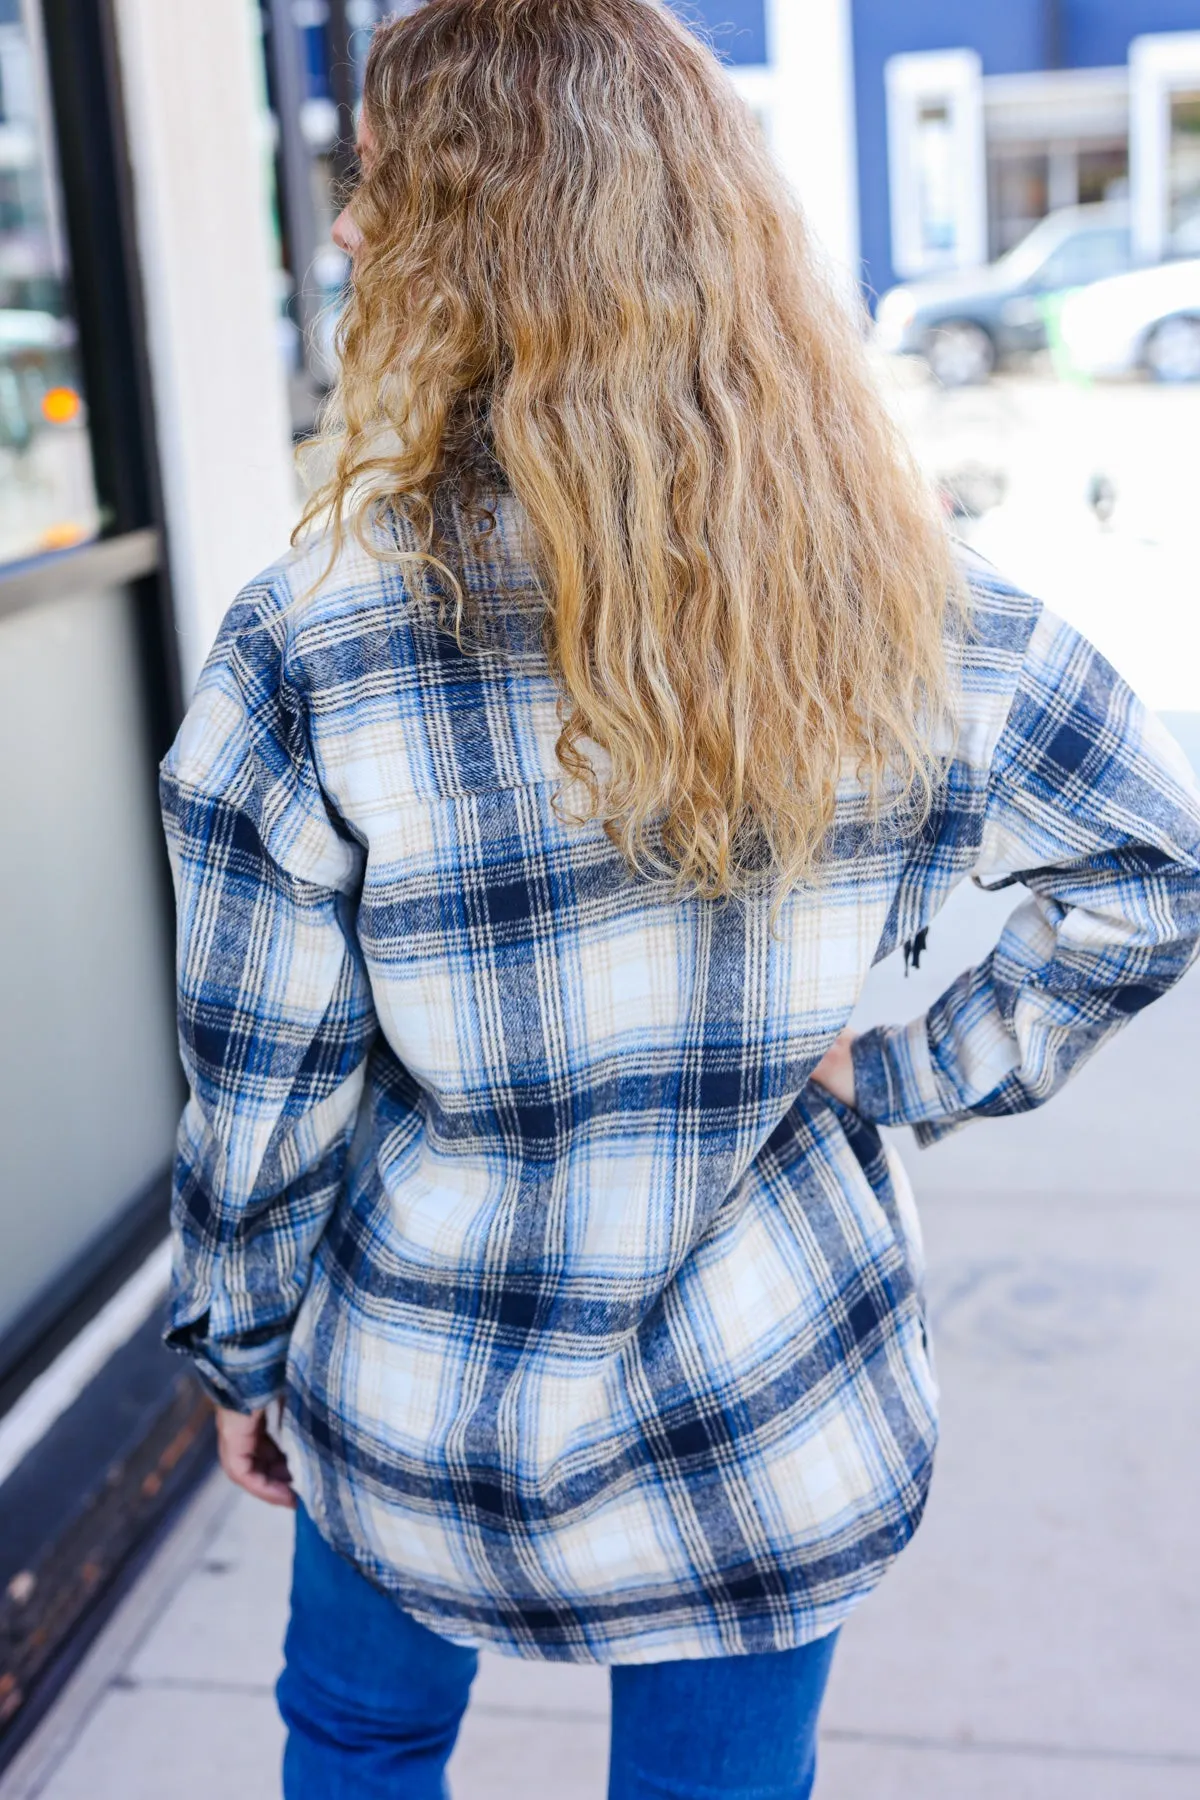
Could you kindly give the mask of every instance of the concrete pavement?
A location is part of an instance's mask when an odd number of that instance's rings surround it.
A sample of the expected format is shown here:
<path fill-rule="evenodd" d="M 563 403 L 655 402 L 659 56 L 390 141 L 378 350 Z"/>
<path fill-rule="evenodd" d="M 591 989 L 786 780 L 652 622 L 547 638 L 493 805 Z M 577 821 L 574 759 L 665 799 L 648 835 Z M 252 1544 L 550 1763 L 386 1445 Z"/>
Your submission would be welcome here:
<path fill-rule="evenodd" d="M 1168 387 L 1142 382 L 1096 384 L 1058 381 L 1034 374 L 1007 375 L 979 387 L 946 391 L 937 386 L 914 358 L 881 359 L 879 379 L 910 446 L 929 475 L 942 482 L 972 465 L 1000 476 L 1004 499 L 977 521 L 959 520 L 958 530 L 1012 579 L 1026 586 L 1095 641 L 1150 707 L 1174 714 L 1200 714 L 1200 567 L 1196 560 L 1195 448 L 1200 425 L 1200 383 Z M 1100 519 L 1088 499 L 1097 477 L 1107 483 L 1112 510 Z"/>
<path fill-rule="evenodd" d="M 1200 1066 L 1200 972 L 1140 1019 L 1047 1110 L 1025 1119 L 979 1125 L 925 1154 L 900 1139 L 923 1208 L 944 1416 L 943 1446 L 927 1520 L 898 1567 L 846 1627 L 827 1704 L 818 1800 L 1190 1800 L 1200 1791 L 1200 1716 L 1193 1691 L 1200 1660 L 1200 1571 L 1193 1528 L 1200 1459 L 1194 1428 L 1200 1361 L 1194 1288 L 1200 1241 L 1195 1144 L 1195 1072 Z M 290 1522 L 215 1479 L 138 1585 L 40 1731 L 0 1785 L 0 1800 L 274 1800 L 282 1736 L 271 1697 L 285 1615 Z M 454 1800 L 603 1800 L 607 1694 L 602 1671 L 522 1664 L 487 1656 L 452 1769 Z M 1003 902 L 964 890 L 934 924 L 928 961 L 907 981 L 891 962 L 874 972 L 859 1018 L 911 1016 L 993 935 Z"/>

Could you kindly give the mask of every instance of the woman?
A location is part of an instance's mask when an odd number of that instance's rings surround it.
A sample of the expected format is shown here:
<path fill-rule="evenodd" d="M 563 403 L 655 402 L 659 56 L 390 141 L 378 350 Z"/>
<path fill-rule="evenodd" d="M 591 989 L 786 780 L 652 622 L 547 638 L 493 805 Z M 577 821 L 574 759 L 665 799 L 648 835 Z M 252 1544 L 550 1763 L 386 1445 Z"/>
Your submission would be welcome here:
<path fill-rule="evenodd" d="M 1176 748 L 1095 651 L 1033 600 L 949 548 L 871 390 L 856 334 L 827 290 L 791 204 L 713 58 L 655 0 L 432 0 L 376 34 L 365 79 L 362 181 L 338 229 L 355 262 L 327 463 L 293 554 L 248 587 L 228 615 L 162 779 L 179 900 L 181 1037 L 192 1093 L 179 1138 L 171 1342 L 189 1353 L 218 1403 L 224 1466 L 252 1494 L 300 1508 L 282 1704 L 288 1796 L 437 1796 L 474 1671 L 475 1647 L 612 1666 L 612 1797 L 809 1794 L 818 1710 L 837 1628 L 914 1533 L 929 1484 L 936 1425 L 912 1216 L 876 1127 L 910 1124 L 925 1143 L 969 1121 L 1039 1105 L 1120 1023 L 1180 977 L 1200 934 L 1200 805 Z M 966 875 L 1029 890 L 994 952 L 915 1023 L 848 1039 L 844 1028 L 871 963 L 920 931 Z M 282 1399 L 281 1449 L 264 1421 Z"/>

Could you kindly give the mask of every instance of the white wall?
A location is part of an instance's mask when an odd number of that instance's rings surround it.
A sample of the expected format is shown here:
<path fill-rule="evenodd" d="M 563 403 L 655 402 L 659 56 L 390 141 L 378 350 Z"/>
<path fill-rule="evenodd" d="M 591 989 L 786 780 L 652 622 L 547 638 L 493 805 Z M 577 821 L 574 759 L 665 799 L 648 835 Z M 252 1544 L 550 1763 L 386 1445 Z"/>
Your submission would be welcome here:
<path fill-rule="evenodd" d="M 224 612 L 241 584 L 282 553 L 296 515 L 285 377 L 276 341 L 276 301 L 255 21 L 251 0 L 117 0 L 116 8 L 175 599 L 185 686 L 190 689 Z"/>
<path fill-rule="evenodd" d="M 767 0 L 768 46 L 772 61 L 772 139 L 775 152 L 798 196 L 813 231 L 833 266 L 856 291 L 860 260 L 851 12 L 851 0 Z"/>

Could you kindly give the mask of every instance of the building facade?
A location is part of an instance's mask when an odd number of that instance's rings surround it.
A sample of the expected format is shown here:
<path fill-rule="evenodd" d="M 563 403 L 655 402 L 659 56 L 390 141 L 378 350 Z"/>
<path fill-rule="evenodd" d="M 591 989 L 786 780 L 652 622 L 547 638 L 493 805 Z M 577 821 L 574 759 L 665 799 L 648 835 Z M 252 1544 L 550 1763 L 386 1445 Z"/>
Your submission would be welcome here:
<path fill-rule="evenodd" d="M 833 259 L 856 266 L 870 295 L 897 281 L 995 258 L 1049 211 L 1078 202 L 1128 198 L 1138 259 L 1153 262 L 1167 252 L 1180 228 L 1200 212 L 1200 0 L 1009 0 L 1005 6 L 981 6 L 970 0 L 710 0 L 695 6 L 681 0 L 680 10 L 706 29 L 745 92 L 759 103 L 770 136 Z"/>
<path fill-rule="evenodd" d="M 916 0 L 900 9 L 881 0 L 855 0 L 853 26 L 861 240 L 867 281 L 877 292 L 894 280 L 1001 255 L 1046 213 L 1060 206 L 1127 196 L 1139 259 L 1157 261 L 1189 214 L 1200 209 L 1200 4 L 1195 0 L 1017 0 L 1003 8 L 979 8 L 954 0 Z"/>

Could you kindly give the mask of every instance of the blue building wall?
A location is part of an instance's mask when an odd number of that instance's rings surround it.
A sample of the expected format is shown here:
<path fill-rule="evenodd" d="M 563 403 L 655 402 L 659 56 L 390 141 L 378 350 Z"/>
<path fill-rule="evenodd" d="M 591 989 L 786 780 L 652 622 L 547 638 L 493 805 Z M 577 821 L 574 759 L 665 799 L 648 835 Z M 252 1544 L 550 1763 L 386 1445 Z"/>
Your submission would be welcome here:
<path fill-rule="evenodd" d="M 765 0 L 667 0 L 685 21 L 696 26 L 723 61 L 733 65 L 756 65 L 768 62 Z M 328 98 L 331 93 L 328 64 L 329 52 L 325 23 L 313 22 L 302 27 L 303 62 L 307 96 Z M 0 23 L 20 17 L 21 0 L 0 0 Z M 795 4 L 803 4 L 805 0 L 790 0 Z"/>
<path fill-rule="evenodd" d="M 1126 63 L 1131 38 L 1145 33 L 1200 29 L 1200 0 L 1003 0 L 852 0 L 861 241 L 865 280 L 872 291 L 881 292 L 896 279 L 891 265 L 884 67 L 893 54 L 968 47 L 980 53 L 984 74 L 1027 72 L 1059 64 L 1066 67 L 1108 66 Z"/>
<path fill-rule="evenodd" d="M 764 0 L 668 0 L 681 17 L 698 28 L 724 62 L 735 65 L 764 64 L 768 58 Z M 324 24 L 314 23 L 302 29 L 307 95 L 329 97 L 328 49 Z M 20 0 L 0 0 L 0 20 L 19 16 Z M 804 0 L 790 0 L 794 4 L 802 4 Z"/>
<path fill-rule="evenodd" d="M 722 60 L 737 65 L 753 65 L 767 62 L 767 50 L 764 0 L 670 0 L 673 6 L 685 20 L 700 27 Z M 802 4 L 804 0 L 789 0 L 793 4 Z"/>
<path fill-rule="evenodd" d="M 1200 0 L 1061 0 L 1063 60 L 1066 66 L 1109 66 L 1126 62 L 1129 43 L 1133 37 L 1147 33 L 1192 30 L 1200 30 Z"/>

